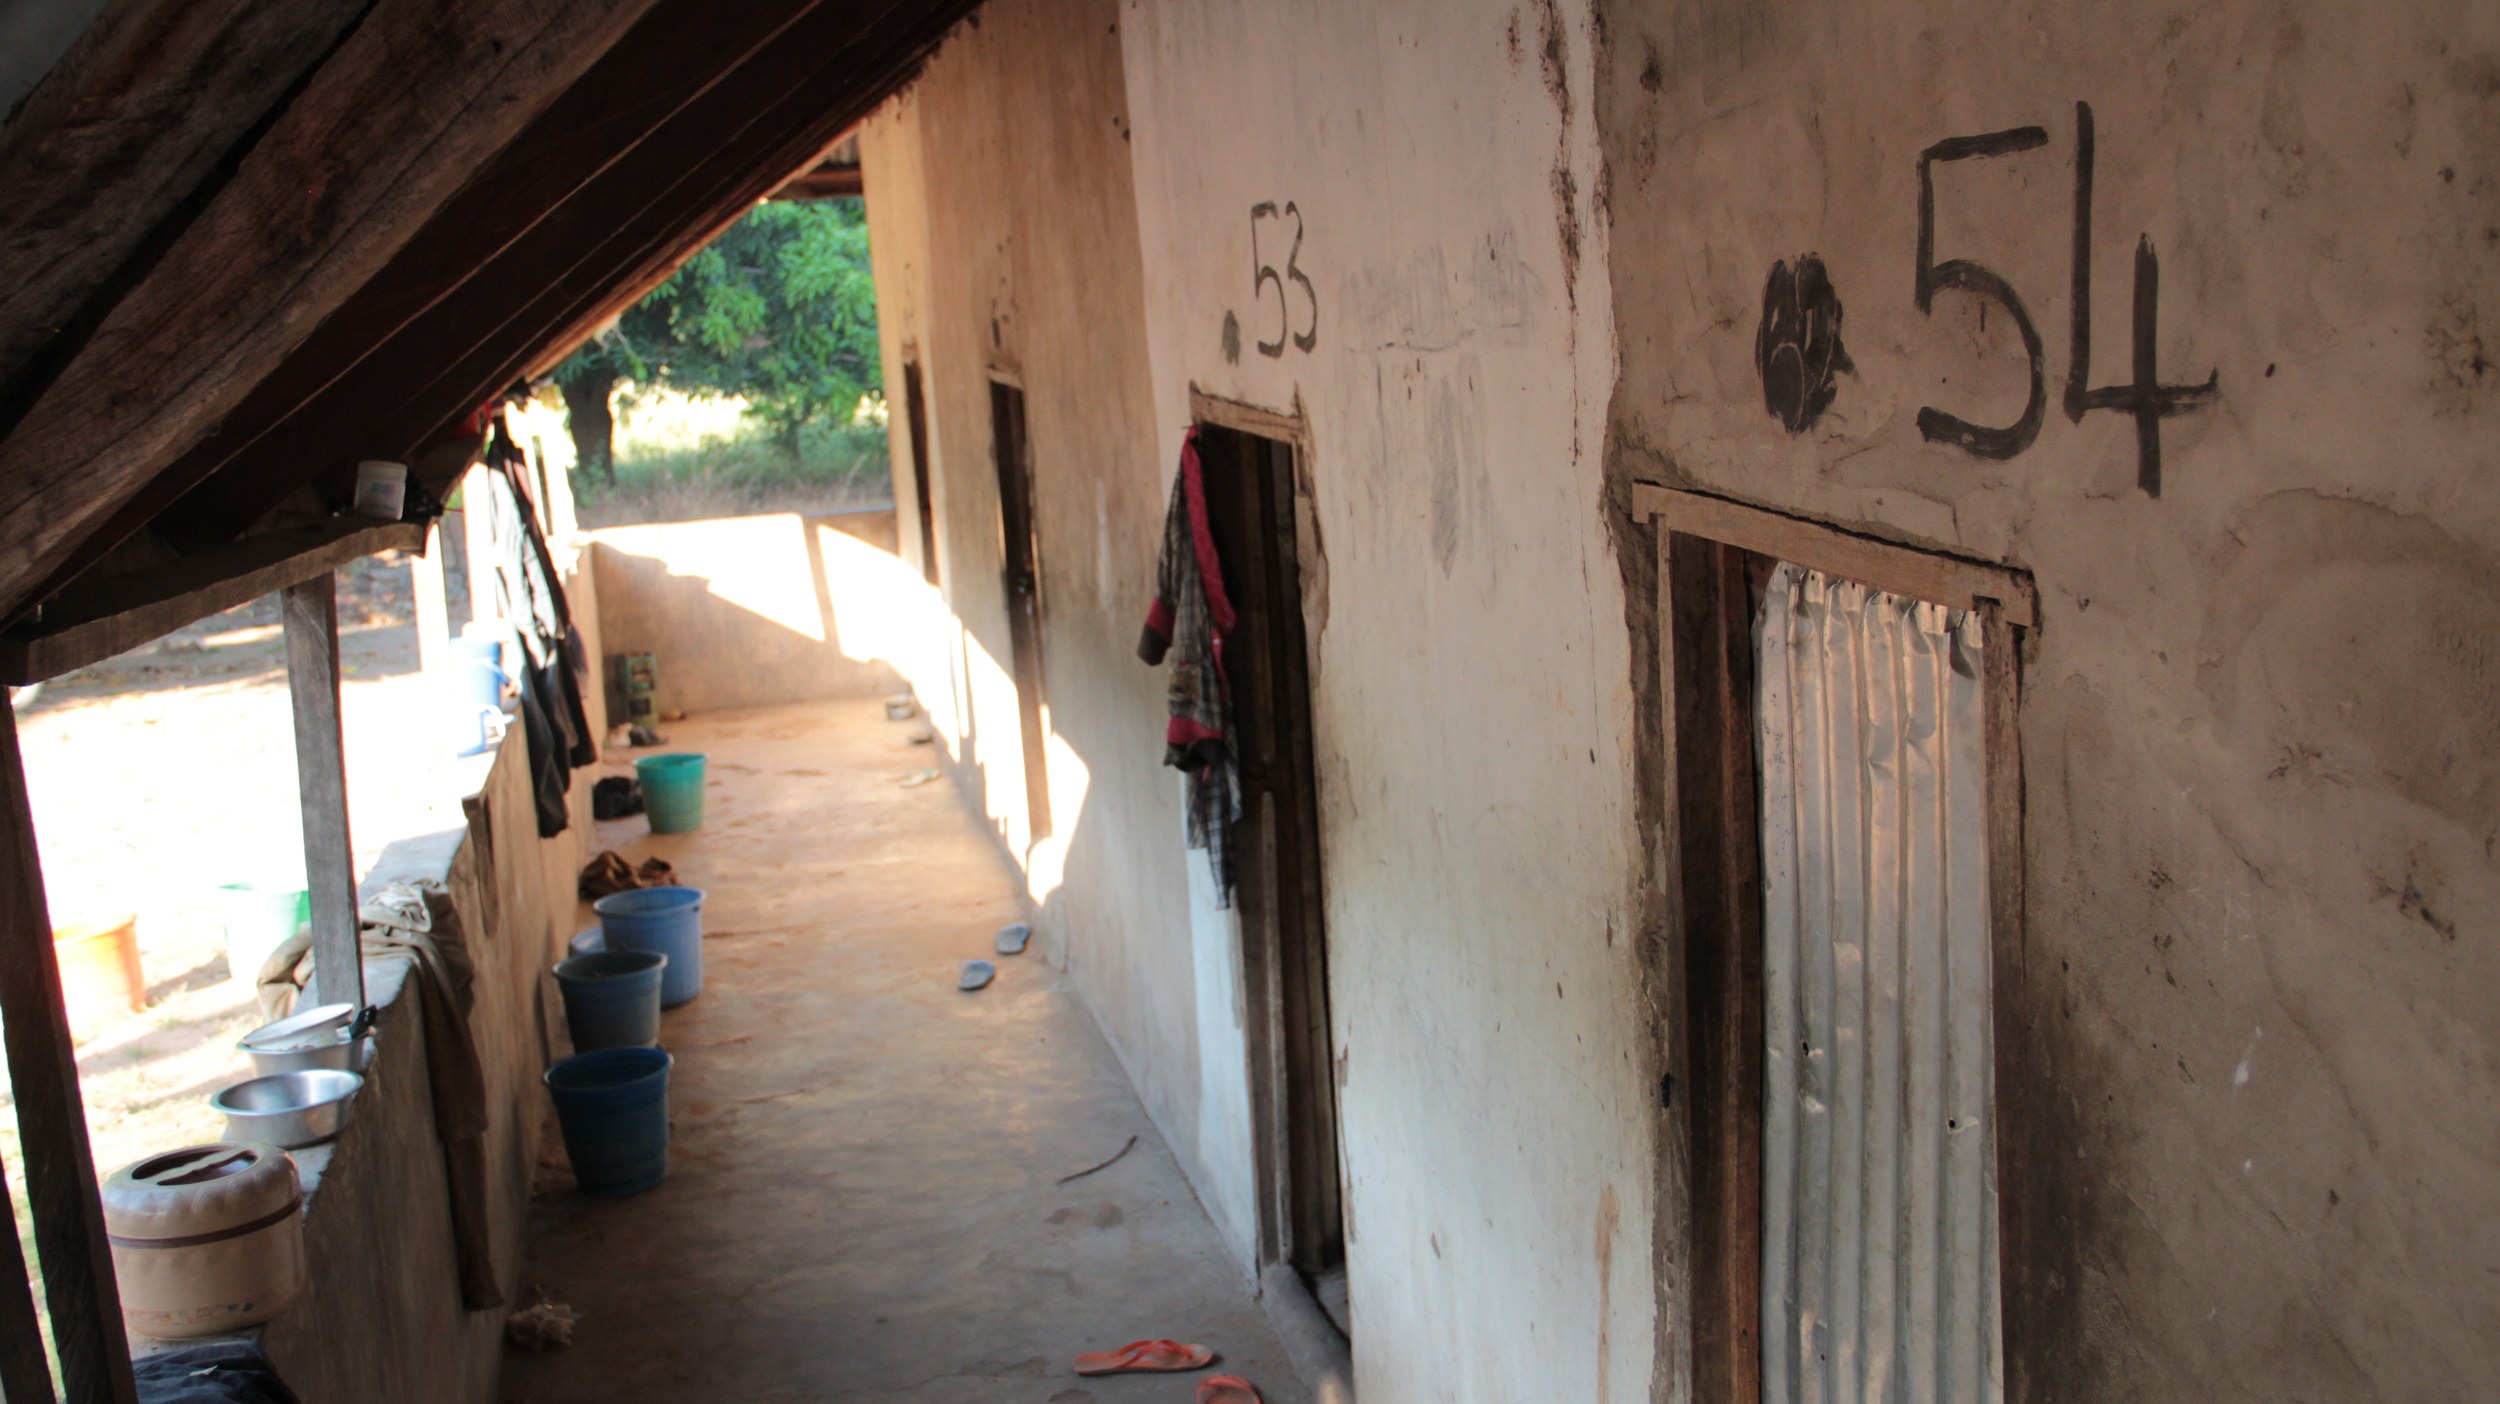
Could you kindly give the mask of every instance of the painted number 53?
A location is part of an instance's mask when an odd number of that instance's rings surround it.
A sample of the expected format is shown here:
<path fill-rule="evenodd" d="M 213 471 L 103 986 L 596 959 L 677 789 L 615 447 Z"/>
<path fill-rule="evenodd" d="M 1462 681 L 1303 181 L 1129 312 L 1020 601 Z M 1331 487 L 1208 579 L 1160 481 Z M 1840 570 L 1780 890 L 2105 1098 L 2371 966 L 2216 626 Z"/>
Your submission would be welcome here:
<path fill-rule="evenodd" d="M 1317 341 L 1317 297 L 1312 281 L 1296 266 L 1303 235 L 1303 220 L 1295 203 L 1287 202 L 1281 209 L 1271 200 L 1254 205 L 1251 212 L 1251 239 L 1254 270 L 1254 301 L 1264 308 L 1268 289 L 1273 284 L 1278 310 L 1275 339 L 1256 342 L 1256 350 L 1270 358 L 1282 358 L 1288 337 L 1296 349 L 1309 354 Z M 1279 245 L 1285 246 L 1282 273 L 1270 261 Z M 1288 283 L 1298 285 L 1299 295 L 1289 294 Z M 1291 221 L 1289 244 L 1285 223 Z M 1298 301 L 1303 315 L 1294 316 Z"/>

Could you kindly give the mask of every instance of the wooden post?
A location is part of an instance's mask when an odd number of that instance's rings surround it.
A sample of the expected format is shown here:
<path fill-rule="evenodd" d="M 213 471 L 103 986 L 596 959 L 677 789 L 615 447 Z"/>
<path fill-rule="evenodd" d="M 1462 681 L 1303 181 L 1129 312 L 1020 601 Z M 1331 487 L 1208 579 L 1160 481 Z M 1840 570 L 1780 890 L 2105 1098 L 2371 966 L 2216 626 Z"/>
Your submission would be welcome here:
<path fill-rule="evenodd" d="M 281 598 L 295 732 L 300 803 L 315 964 L 314 1002 L 364 1005 L 355 880 L 347 807 L 339 687 L 339 653 L 334 571 L 285 588 Z"/>
<path fill-rule="evenodd" d="M 49 1359 L 41 1333 L 23 1250 L 14 1229 L 14 1213 L 4 1186 L 0 1183 L 0 1215 L 11 1219 L 10 1229 L 0 1233 L 0 1399 L 10 1404 L 52 1404 L 55 1399 Z"/>
<path fill-rule="evenodd" d="M 471 606 L 471 624 L 483 632 L 483 621 L 505 617 L 499 585 L 493 536 L 501 505 L 494 475 L 481 467 L 474 467 L 468 472 L 462 493 L 465 539 Z"/>
<path fill-rule="evenodd" d="M 449 650 L 450 633 L 446 586 L 446 563 L 448 532 L 437 526 L 430 529 L 430 538 L 423 553 L 411 559 L 412 583 L 421 669 L 428 678 L 439 683 L 450 665 Z"/>
<path fill-rule="evenodd" d="M 411 559 L 412 585 L 421 669 L 430 718 L 448 717 L 447 705 L 452 695 L 454 662 L 451 655 L 451 639 L 446 580 L 451 523 L 447 520 L 429 525 L 426 549 Z M 424 754 L 427 771 L 439 779 L 451 762 L 450 732 L 439 721 L 416 739 Z"/>
<path fill-rule="evenodd" d="M 77 1066 L 60 982 L 13 711 L 0 733 L 0 898 L 0 1035 L 4 1035 L 22 1142 L 36 1243 L 45 1271 L 46 1293 L 67 1392 L 71 1404 L 135 1404 L 136 1394 L 79 1087 Z M 49 1385 L 22 1396 L 17 1373 L 23 1343 L 9 1324 L 0 1324 L 0 1381 L 11 1404 L 23 1398 L 50 1399 Z M 0 1292 L 0 1316 L 10 1305 Z"/>

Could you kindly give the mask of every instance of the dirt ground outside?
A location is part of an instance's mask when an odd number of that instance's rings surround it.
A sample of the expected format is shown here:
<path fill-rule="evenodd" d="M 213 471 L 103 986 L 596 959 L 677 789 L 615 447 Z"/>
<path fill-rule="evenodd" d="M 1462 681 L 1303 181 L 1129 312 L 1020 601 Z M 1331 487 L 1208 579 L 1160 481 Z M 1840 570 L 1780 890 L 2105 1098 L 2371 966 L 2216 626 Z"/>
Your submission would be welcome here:
<path fill-rule="evenodd" d="M 234 1042 L 260 1022 L 248 984 L 230 977 L 213 891 L 236 881 L 301 883 L 303 864 L 291 712 L 277 602 L 274 594 L 47 685 L 15 705 L 53 925 L 135 917 L 148 998 L 145 1011 L 79 1029 L 78 1058 L 98 1175 L 153 1152 L 221 1138 L 224 1124 L 206 1098 L 250 1073 Z M 449 729 L 419 666 L 408 558 L 391 552 L 339 571 L 343 715 L 353 849 L 361 872 L 393 841 L 463 823 L 449 764 Z M 0 1151 L 23 1241 L 27 1239 L 25 1181 L 13 1108 L 0 1122 Z M 466 618 L 466 591 L 452 571 L 454 629 Z"/>

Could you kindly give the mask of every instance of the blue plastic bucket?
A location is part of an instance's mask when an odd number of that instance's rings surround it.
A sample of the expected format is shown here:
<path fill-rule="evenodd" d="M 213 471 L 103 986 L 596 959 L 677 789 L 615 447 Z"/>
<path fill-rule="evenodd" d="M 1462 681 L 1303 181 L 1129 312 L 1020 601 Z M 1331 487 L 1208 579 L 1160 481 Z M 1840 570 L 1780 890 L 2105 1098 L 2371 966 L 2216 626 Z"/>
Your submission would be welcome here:
<path fill-rule="evenodd" d="M 581 1191 L 594 1196 L 619 1197 L 642 1193 L 664 1182 L 668 1172 L 669 1130 L 667 1092 L 672 1056 L 659 1048 L 621 1047 L 580 1054 L 556 1063 L 543 1074 L 558 1114 L 565 1146 Z"/>
<path fill-rule="evenodd" d="M 608 949 L 655 951 L 668 957 L 661 988 L 661 1008 L 675 1008 L 697 998 L 702 988 L 701 909 L 705 894 L 700 889 L 670 886 L 629 890 L 598 899 L 592 909 L 600 917 Z"/>
<path fill-rule="evenodd" d="M 575 934 L 568 943 L 568 954 L 574 956 L 586 955 L 607 950 L 604 932 L 601 927 L 592 927 Z"/>
<path fill-rule="evenodd" d="M 662 977 L 669 958 L 656 951 L 606 951 L 572 957 L 553 967 L 562 996 L 568 1030 L 577 1053 L 613 1047 L 652 1046 L 659 1040 Z"/>
<path fill-rule="evenodd" d="M 451 639 L 451 660 L 446 675 L 444 697 L 455 754 L 466 756 L 491 751 L 502 737 L 502 694 L 508 678 L 501 665 L 502 640 L 493 634 Z"/>
<path fill-rule="evenodd" d="M 502 641 L 493 635 L 463 637 L 451 640 L 453 696 L 460 702 L 469 706 L 500 709 L 503 688 L 508 678 L 501 665 Z"/>
<path fill-rule="evenodd" d="M 702 828 L 707 756 L 697 753 L 671 753 L 637 758 L 635 764 L 651 833 L 687 833 Z"/>

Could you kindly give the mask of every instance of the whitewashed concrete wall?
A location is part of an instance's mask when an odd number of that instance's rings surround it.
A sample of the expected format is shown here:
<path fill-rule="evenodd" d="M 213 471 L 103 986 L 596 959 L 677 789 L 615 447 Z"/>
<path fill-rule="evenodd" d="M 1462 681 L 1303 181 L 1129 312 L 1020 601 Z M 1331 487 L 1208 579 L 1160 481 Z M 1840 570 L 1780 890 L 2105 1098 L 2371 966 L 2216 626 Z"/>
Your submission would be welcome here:
<path fill-rule="evenodd" d="M 917 80 L 862 127 L 861 142 L 886 372 L 899 445 L 904 361 L 924 366 L 940 582 L 947 615 L 937 656 L 905 669 L 928 707 L 956 782 L 1026 873 L 1043 951 L 1072 974 L 1155 1120 L 1249 1270 L 1251 1169 L 1239 1117 L 1207 1109 L 1243 1106 L 1237 1014 L 1205 1005 L 1189 866 L 1183 857 L 1178 773 L 1162 768 L 1165 676 L 1133 655 L 1151 598 L 1168 473 L 1151 400 L 1118 5 L 1113 0 L 998 0 L 956 29 Z M 1043 620 L 1052 830 L 1038 837 L 1029 819 L 1001 564 L 1001 528 L 988 393 L 992 375 L 1007 376 L 1026 390 Z M 895 475 L 905 539 L 917 538 L 910 473 Z"/>
<path fill-rule="evenodd" d="M 825 698 L 888 696 L 901 684 L 895 662 L 912 648 L 897 638 L 898 621 L 927 619 L 926 585 L 893 556 L 895 515 L 879 511 L 816 515 L 780 514 L 610 528 L 587 534 L 588 556 L 595 563 L 608 658 L 651 653 L 659 666 L 654 705 L 660 711 L 698 713 Z M 593 687 L 603 687 L 621 715 L 623 697 L 603 657 Z"/>
<path fill-rule="evenodd" d="M 1649 1398 L 1652 1110 L 1637 987 L 1630 674 L 1619 572 L 1603 517 L 1600 454 L 1615 360 L 1586 9 L 1575 5 L 1144 2 L 1123 8 L 1123 30 L 1160 451 L 1172 461 L 1190 415 L 1189 388 L 1309 417 L 1316 540 L 1305 542 L 1332 1004 L 1341 1077 L 1357 1391 L 1370 1401 Z M 1197 922 L 1201 1010 L 1230 1007 L 1227 925 Z M 1217 1060 L 1202 1022 L 1202 1066 Z"/>
<path fill-rule="evenodd" d="M 1375 1399 L 1646 1398 L 1652 1346 L 1650 1034 L 1639 1013 L 1630 661 L 1598 455 L 1614 367 L 1586 12 L 1501 6 L 1107 4 L 1083 7 L 989 5 L 862 134 L 890 384 L 910 356 L 926 367 L 939 560 L 959 634 L 945 678 L 922 680 L 964 783 L 1026 864 L 1046 927 L 1247 1271 L 1256 1229 L 1236 933 L 1182 842 L 1179 776 L 1159 767 L 1163 679 L 1132 659 L 1192 387 L 1310 418 L 1313 539 L 1305 543 L 1360 1389 Z M 1014 371 L 1031 404 L 1059 834 L 1036 844 L 1022 820 L 985 382 L 992 366 Z M 1252 242 L 1279 276 L 1257 286 Z"/>
<path fill-rule="evenodd" d="M 2464 1397 L 2494 1372 L 2500 956 L 2480 937 L 2499 892 L 2500 473 L 2493 472 L 2495 358 L 2479 326 L 2500 258 L 2500 17 L 2466 3 L 2118 5 L 2084 11 L 1641 0 L 1535 4 L 1121 2 L 1083 9 L 1000 0 L 873 123 L 864 143 L 893 378 L 906 344 L 928 360 L 946 594 L 960 628 L 942 689 L 957 768 L 1029 870 L 1051 935 L 1217 1218 L 1246 1258 L 1252 1216 L 1233 933 L 1180 844 L 1179 779 L 1155 767 L 1161 679 L 1128 660 L 1192 387 L 1310 420 L 1308 590 L 1360 1388 L 1369 1399 L 1643 1398 L 1672 1384 L 1676 1197 L 1654 1100 L 1657 898 L 1642 837 L 1649 575 L 1619 510 L 1634 479 L 1711 490 L 2036 572 L 2043 603 L 2022 705 L 2036 1059 L 2019 1073 L 2046 1236 L 2032 1295 L 2007 1305 L 2029 1377 L 2058 1396 Z M 1021 823 L 984 377 L 1011 366 L 1032 394 L 1055 750 L 1077 761 L 1061 837 L 1035 844 Z M 2219 394 L 2162 422 L 2162 494 L 2142 492 L 2136 425 L 2108 409 L 2068 418 L 2078 99 L 2097 113 L 2092 388 L 2130 380 L 2137 238 L 2160 253 L 2157 378 Z M 1915 302 L 1919 154 L 1942 139 L 2040 127 L 2005 153 L 1936 164 L 1934 252 L 2001 275 L 2041 337 L 2040 432 L 2009 458 L 1926 441 L 1921 407 L 2000 425 L 2023 410 L 2030 361 L 2006 301 L 1951 289 Z M 1816 256 L 1845 308 L 1829 403 L 1774 421 L 1758 365 L 1767 273 Z"/>
<path fill-rule="evenodd" d="M 2038 1399 L 2476 1398 L 2500 1375 L 2500 948 L 2491 941 L 2500 869 L 2500 374 L 2481 315 L 2500 306 L 2500 9 L 2463 3 L 2118 3 L 2080 7 L 1603 1 L 1610 42 L 1598 104 L 1609 164 L 1622 387 L 1610 421 L 1617 475 L 1702 487 L 2036 571 L 2043 621 L 2024 671 L 2030 974 L 2037 1057 L 2022 1083 L 2033 1129 L 2023 1192 L 2043 1207 L 2035 1294 L 2006 1306 Z M 2213 403 L 2162 421 L 2162 495 L 2140 491 L 2136 424 L 2116 411 L 2062 412 L 2072 346 L 2077 101 L 2096 118 L 2090 386 L 2131 382 L 2133 262 L 2140 235 L 2159 253 L 2158 378 L 2219 385 Z M 2015 457 L 1987 460 L 1921 436 L 1921 406 L 2001 425 L 2022 411 L 2029 359 L 2002 301 L 1945 291 L 1926 317 L 1914 303 L 1920 153 L 1943 139 L 2040 126 L 2033 149 L 1935 165 L 1935 257 L 1971 259 L 2003 276 L 2037 324 L 2048 405 L 2037 440 Z M 1848 358 L 1826 413 L 1796 435 L 1769 417 L 1755 355 L 1769 268 L 1817 253 L 1844 306 Z"/>

